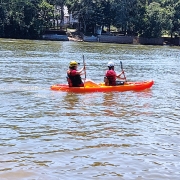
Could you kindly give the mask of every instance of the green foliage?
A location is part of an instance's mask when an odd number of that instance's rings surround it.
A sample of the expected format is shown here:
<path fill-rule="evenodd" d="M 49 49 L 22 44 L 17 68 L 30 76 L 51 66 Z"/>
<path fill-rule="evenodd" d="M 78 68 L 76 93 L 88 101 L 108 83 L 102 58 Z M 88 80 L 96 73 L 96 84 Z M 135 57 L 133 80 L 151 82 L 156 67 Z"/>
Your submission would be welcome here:
<path fill-rule="evenodd" d="M 180 35 L 180 1 L 176 3 L 174 7 L 174 12 L 175 10 L 174 14 L 173 23 L 173 30 L 171 31 L 175 32 Z"/>
<path fill-rule="evenodd" d="M 107 27 L 109 28 L 113 26 L 124 32 L 132 34 L 138 33 L 140 36 L 147 37 L 160 37 L 165 32 L 172 35 L 176 33 L 179 34 L 180 30 L 180 0 L 0 0 L 0 37 L 27 38 L 39 38 L 43 31 L 50 28 L 55 25 L 55 21 L 60 18 L 61 22 L 59 26 L 63 25 L 64 12 L 63 6 L 66 5 L 73 16 L 79 20 L 79 29 L 85 33 L 89 32 L 93 33 L 96 27 L 96 26 Z M 60 9 L 59 14 L 54 12 L 57 7 Z"/>
<path fill-rule="evenodd" d="M 77 16 L 81 25 L 85 32 L 86 26 L 90 25 L 94 27 L 95 25 L 110 26 L 112 25 L 118 28 L 122 31 L 133 34 L 137 33 L 142 36 L 147 37 L 160 37 L 165 31 L 171 33 L 171 32 L 179 29 L 179 17 L 180 13 L 178 11 L 178 5 L 179 0 L 96 0 L 92 1 L 88 0 L 68 0 L 67 4 L 69 8 L 69 10 L 73 12 L 73 14 Z"/>
<path fill-rule="evenodd" d="M 44 28 L 45 27 L 49 27 L 50 25 L 50 19 L 52 18 L 52 14 L 53 6 L 48 3 L 44 0 L 13 0 L 12 2 L 9 0 L 7 3 L 7 0 L 6 1 L 6 3 L 3 3 L 3 7 L 1 4 L 0 19 L 0 26 L 1 30 L 3 27 L 3 33 L 0 34 L 1 37 L 22 38 L 39 38 Z"/>
<path fill-rule="evenodd" d="M 154 2 L 152 3 L 148 6 L 147 7 L 146 13 L 143 20 L 144 20 L 143 26 L 144 28 L 142 30 L 142 36 L 147 37 L 160 37 L 162 32 L 163 27 L 164 15 L 163 9 L 161 8 L 159 3 L 156 3 Z"/>
<path fill-rule="evenodd" d="M 49 27 L 50 27 L 50 21 L 53 17 L 53 13 L 54 9 L 53 5 L 51 5 L 44 0 L 38 5 L 39 11 L 39 17 L 38 17 L 41 21 L 46 28 Z"/>

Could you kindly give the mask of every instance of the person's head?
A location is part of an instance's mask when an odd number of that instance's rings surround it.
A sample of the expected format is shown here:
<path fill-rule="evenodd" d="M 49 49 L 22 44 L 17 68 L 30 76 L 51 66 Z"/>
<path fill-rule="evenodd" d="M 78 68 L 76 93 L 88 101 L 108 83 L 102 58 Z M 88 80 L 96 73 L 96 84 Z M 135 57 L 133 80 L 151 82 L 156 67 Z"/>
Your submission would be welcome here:
<path fill-rule="evenodd" d="M 109 61 L 107 65 L 108 65 L 109 70 L 112 69 L 114 70 L 114 63 L 111 61 Z"/>
<path fill-rule="evenodd" d="M 69 68 L 72 69 L 76 69 L 78 64 L 76 61 L 71 61 L 69 64 Z"/>

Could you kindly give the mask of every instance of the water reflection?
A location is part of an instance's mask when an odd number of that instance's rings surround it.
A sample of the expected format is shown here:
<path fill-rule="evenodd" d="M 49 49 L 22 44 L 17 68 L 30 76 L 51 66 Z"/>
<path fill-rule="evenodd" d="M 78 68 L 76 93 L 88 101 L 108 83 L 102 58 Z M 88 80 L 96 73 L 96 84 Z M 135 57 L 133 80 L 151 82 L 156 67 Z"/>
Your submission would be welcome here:
<path fill-rule="evenodd" d="M 68 109 L 73 109 L 78 106 L 79 103 L 81 103 L 79 97 L 79 95 L 75 93 L 66 93 L 66 95 L 65 95 L 63 100 L 66 105 L 68 105 L 66 106 L 70 108 Z"/>

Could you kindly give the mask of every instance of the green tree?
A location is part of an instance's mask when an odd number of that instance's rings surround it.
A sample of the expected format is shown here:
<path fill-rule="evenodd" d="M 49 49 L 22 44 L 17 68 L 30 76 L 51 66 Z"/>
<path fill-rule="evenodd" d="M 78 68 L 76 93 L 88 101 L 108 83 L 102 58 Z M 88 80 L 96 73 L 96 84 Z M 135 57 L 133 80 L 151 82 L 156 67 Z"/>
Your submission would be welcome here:
<path fill-rule="evenodd" d="M 154 3 L 149 4 L 149 6 L 147 6 L 146 14 L 145 15 L 142 22 L 143 22 L 142 32 L 141 36 L 151 38 L 149 37 L 158 38 L 156 37 L 161 37 L 163 31 L 163 27 L 168 23 L 165 23 L 167 19 L 166 18 L 165 16 L 166 14 L 165 10 L 161 7 L 159 3 L 152 2 Z"/>
<path fill-rule="evenodd" d="M 4 35 L 4 27 L 8 19 L 7 18 L 7 10 L 5 6 L 4 5 L 0 5 L 0 36 L 3 37 Z"/>
<path fill-rule="evenodd" d="M 146 13 L 146 0 L 138 0 L 134 1 L 131 5 L 128 17 L 129 21 L 128 19 L 128 31 L 132 32 L 134 35 L 141 34 L 143 27 L 143 19 Z"/>
<path fill-rule="evenodd" d="M 74 0 L 70 0 L 66 2 L 69 9 L 69 11 L 73 13 L 73 16 L 78 17 L 80 25 L 79 28 L 81 31 L 83 28 L 83 32 L 91 31 L 92 33 L 95 29 L 95 26 L 98 25 L 103 26 L 105 25 L 109 27 L 112 23 L 112 19 L 113 15 L 111 3 L 113 2 L 110 0 L 83 0 L 79 2 L 80 1 Z"/>
<path fill-rule="evenodd" d="M 57 7 L 58 5 L 60 8 L 60 29 L 62 29 L 64 25 L 64 7 L 66 0 L 56 0 L 55 2 Z"/>
<path fill-rule="evenodd" d="M 55 28 L 55 21 L 57 22 L 57 26 L 58 26 L 58 22 L 60 19 L 60 23 L 59 25 L 61 30 L 63 28 L 64 24 L 64 7 L 66 3 L 67 0 L 47 0 L 48 3 L 54 6 L 54 15 L 53 13 L 54 17 L 53 15 L 54 26 Z"/>
<path fill-rule="evenodd" d="M 44 27 L 48 28 L 50 25 L 50 20 L 52 16 L 52 10 L 53 6 L 52 6 L 44 0 L 12 0 L 14 1 L 9 0 L 8 3 L 5 4 L 7 11 L 6 15 L 7 19 L 5 23 L 4 24 L 4 37 L 19 38 L 39 38 L 42 32 Z"/>
<path fill-rule="evenodd" d="M 173 26 L 172 30 L 173 32 L 177 32 L 179 35 L 180 37 L 180 1 L 176 3 L 174 7 L 175 12 L 174 15 L 173 22 Z"/>
<path fill-rule="evenodd" d="M 39 8 L 39 3 L 42 1 L 37 1 L 33 0 L 35 1 L 27 2 L 24 6 L 24 24 L 25 22 L 24 29 L 24 36 L 28 38 L 35 38 L 39 37 L 42 32 L 42 29 L 43 25 L 42 21 L 39 17 L 39 13 L 40 9 Z"/>
<path fill-rule="evenodd" d="M 111 25 L 116 27 L 125 32 L 137 33 L 142 36 L 147 37 L 160 37 L 164 33 L 168 33 L 172 35 L 180 32 L 180 0 L 0 0 L 0 37 L 25 38 L 39 38 L 44 29 L 50 29 L 56 21 L 60 20 L 60 28 L 64 27 L 64 5 L 67 5 L 69 9 L 69 13 L 73 13 L 73 15 L 79 19 L 79 29 L 85 33 L 90 32 L 95 33 L 95 26 L 106 26 L 110 29 Z M 60 12 L 56 12 L 58 7 Z"/>
<path fill-rule="evenodd" d="M 39 4 L 38 8 L 39 6 L 39 17 L 37 17 L 41 20 L 44 27 L 49 28 L 51 25 L 51 21 L 50 21 L 53 17 L 54 8 L 53 5 L 51 5 L 44 0 Z"/>

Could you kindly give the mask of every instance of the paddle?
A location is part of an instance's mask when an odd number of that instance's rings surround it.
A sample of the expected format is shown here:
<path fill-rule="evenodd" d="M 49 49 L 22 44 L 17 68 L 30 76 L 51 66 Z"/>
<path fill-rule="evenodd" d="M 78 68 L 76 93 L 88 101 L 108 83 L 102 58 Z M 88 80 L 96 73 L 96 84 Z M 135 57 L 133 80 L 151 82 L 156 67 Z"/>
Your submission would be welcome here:
<path fill-rule="evenodd" d="M 126 82 L 127 81 L 126 78 L 123 68 L 122 62 L 120 60 L 121 69 L 123 73 L 125 81 Z"/>
<path fill-rule="evenodd" d="M 84 54 L 83 56 L 83 60 L 84 70 L 85 77 L 84 82 L 84 89 L 85 87 L 86 76 L 86 72 L 85 61 Z"/>
<path fill-rule="evenodd" d="M 83 62 L 84 68 L 85 78 L 86 80 L 86 69 L 84 56 L 83 54 Z"/>
<path fill-rule="evenodd" d="M 89 79 L 87 81 L 86 76 L 86 68 L 84 55 L 83 54 L 83 59 L 84 71 L 85 75 L 84 82 L 84 89 L 85 87 L 85 86 L 94 87 L 100 87 L 100 85 L 99 85 L 93 81 Z"/>

